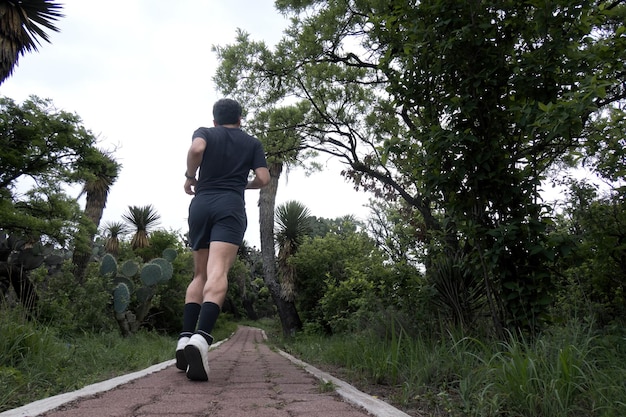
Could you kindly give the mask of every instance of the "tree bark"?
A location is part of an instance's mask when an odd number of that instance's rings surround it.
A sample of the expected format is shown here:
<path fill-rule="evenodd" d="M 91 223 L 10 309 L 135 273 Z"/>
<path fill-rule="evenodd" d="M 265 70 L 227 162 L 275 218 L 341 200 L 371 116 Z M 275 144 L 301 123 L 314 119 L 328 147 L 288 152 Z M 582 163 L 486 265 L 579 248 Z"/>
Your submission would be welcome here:
<path fill-rule="evenodd" d="M 282 163 L 274 163 L 269 165 L 270 177 L 270 181 L 269 185 L 260 190 L 259 207 L 261 255 L 263 262 L 263 279 L 277 308 L 283 331 L 284 336 L 292 336 L 298 330 L 302 329 L 302 323 L 299 316 L 294 302 L 287 301 L 281 297 L 281 287 L 276 277 L 275 243 L 274 238 L 274 221 L 275 203 L 279 179 L 283 168 Z"/>

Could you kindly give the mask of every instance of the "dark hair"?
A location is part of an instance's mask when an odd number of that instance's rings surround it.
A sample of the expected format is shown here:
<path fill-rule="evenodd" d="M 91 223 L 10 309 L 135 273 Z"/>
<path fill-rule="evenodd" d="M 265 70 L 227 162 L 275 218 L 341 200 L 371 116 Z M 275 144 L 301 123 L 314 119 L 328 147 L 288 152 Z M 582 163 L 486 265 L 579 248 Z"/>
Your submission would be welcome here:
<path fill-rule="evenodd" d="M 240 118 L 242 114 L 242 110 L 241 105 L 236 101 L 228 98 L 224 98 L 219 100 L 214 104 L 213 109 L 213 117 L 215 121 L 218 125 L 233 124 L 238 123 Z"/>

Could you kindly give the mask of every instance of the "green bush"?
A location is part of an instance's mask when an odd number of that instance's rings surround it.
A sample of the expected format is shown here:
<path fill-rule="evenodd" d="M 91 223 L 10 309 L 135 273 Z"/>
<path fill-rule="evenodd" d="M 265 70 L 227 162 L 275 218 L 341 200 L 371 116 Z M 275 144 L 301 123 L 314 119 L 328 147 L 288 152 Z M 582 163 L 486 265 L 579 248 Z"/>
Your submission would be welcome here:
<path fill-rule="evenodd" d="M 105 332 L 117 328 L 111 312 L 110 282 L 97 273 L 98 264 L 90 263 L 87 270 L 85 280 L 81 286 L 77 284 L 72 273 L 73 266 L 70 261 L 66 261 L 60 273 L 48 276 L 45 268 L 40 268 L 32 273 L 40 299 L 36 316 L 41 323 L 49 324 L 62 333 L 85 332 Z"/>

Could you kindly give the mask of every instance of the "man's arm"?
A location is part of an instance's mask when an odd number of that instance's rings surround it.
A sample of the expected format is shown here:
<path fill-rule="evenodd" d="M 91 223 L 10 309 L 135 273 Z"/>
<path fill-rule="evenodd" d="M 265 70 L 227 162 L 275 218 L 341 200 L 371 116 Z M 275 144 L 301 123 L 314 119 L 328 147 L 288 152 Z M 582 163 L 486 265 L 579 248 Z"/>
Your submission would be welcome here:
<path fill-rule="evenodd" d="M 185 174 L 186 180 L 184 186 L 185 192 L 190 195 L 195 194 L 191 187 L 195 187 L 197 182 L 196 178 L 196 172 L 201 163 L 204 151 L 206 148 L 206 142 L 203 138 L 197 137 L 193 139 L 187 155 L 187 166 Z"/>
<path fill-rule="evenodd" d="M 268 168 L 264 167 L 260 167 L 254 170 L 255 174 L 255 178 L 247 183 L 246 189 L 259 189 L 264 187 L 269 184 L 270 180 L 270 174 Z"/>

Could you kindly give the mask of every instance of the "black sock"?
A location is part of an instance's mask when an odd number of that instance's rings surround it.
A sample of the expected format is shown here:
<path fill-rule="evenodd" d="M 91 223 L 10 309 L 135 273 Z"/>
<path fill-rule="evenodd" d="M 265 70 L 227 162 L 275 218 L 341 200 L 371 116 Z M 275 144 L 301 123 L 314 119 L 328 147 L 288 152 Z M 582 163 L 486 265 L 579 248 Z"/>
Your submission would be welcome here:
<path fill-rule="evenodd" d="M 201 309 L 201 305 L 197 303 L 186 303 L 184 307 L 183 316 L 183 323 L 182 332 L 180 333 L 180 337 L 189 337 L 195 332 L 198 319 Z"/>
<path fill-rule="evenodd" d="M 212 302 L 204 302 L 201 308 L 198 321 L 198 333 L 199 333 L 206 337 L 205 335 L 210 335 L 214 327 L 221 310 L 220 306 Z M 209 343 L 212 341 L 207 339 Z"/>

